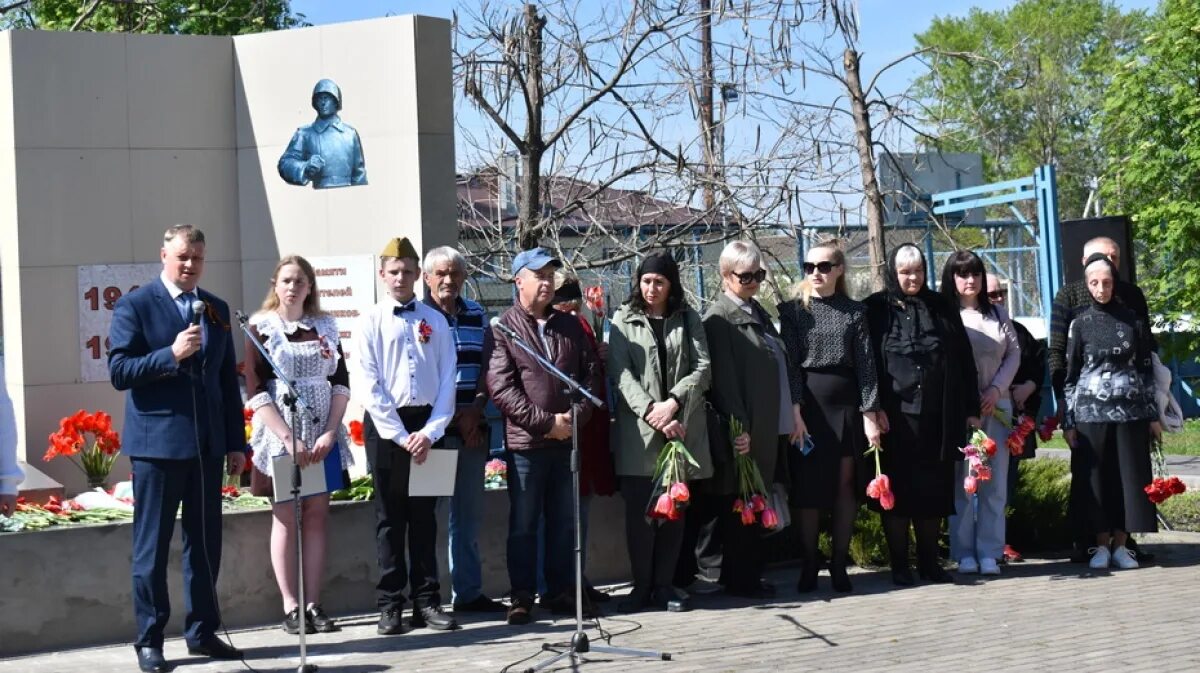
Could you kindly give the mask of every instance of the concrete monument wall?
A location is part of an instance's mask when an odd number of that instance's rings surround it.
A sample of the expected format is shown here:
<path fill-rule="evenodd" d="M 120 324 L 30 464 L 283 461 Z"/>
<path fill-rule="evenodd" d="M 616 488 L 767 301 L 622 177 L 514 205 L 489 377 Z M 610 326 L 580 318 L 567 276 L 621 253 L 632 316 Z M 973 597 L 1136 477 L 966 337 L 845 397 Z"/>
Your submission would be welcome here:
<path fill-rule="evenodd" d="M 273 265 L 282 254 L 298 253 L 309 257 L 375 254 L 387 238 L 407 234 L 421 250 L 455 241 L 456 223 L 449 23 L 442 19 L 408 16 L 237 37 L 195 37 L 23 31 L 0 33 L 0 266 L 7 382 L 18 420 L 18 457 L 76 492 L 84 486 L 83 476 L 63 458 L 45 464 L 40 459 L 60 418 L 80 408 L 109 410 L 120 424 L 124 398 L 104 380 L 89 380 L 80 373 L 84 357 L 104 358 L 102 333 L 90 353 L 80 332 L 81 293 L 79 266 L 158 263 L 161 232 L 173 223 L 191 223 L 203 229 L 208 241 L 202 286 L 250 313 L 263 298 Z M 314 83 L 325 76 L 336 80 L 344 93 L 342 117 L 360 131 L 369 170 L 369 185 L 319 191 L 283 183 L 274 166 L 295 129 L 314 120 L 310 99 Z M 129 464 L 122 458 L 112 477 L 126 478 Z M 97 312 L 111 311 L 101 300 Z M 361 297 L 364 309 L 375 299 Z"/>

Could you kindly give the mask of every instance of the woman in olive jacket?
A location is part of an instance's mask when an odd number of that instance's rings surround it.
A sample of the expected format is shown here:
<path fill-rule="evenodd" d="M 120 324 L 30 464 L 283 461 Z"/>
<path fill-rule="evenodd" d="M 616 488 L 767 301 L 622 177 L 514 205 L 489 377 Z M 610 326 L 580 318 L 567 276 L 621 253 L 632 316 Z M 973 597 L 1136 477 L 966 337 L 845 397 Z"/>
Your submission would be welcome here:
<path fill-rule="evenodd" d="M 608 370 L 616 382 L 616 429 L 613 448 L 621 492 L 626 502 L 626 535 L 634 588 L 628 598 L 617 606 L 623 612 L 635 612 L 651 605 L 671 611 L 684 611 L 691 607 L 686 593 L 671 586 L 683 537 L 683 520 L 647 520 L 647 508 L 655 492 L 654 475 L 658 456 L 667 441 L 679 438 L 700 467 L 687 466 L 688 479 L 705 479 L 712 475 L 704 413 L 704 396 L 710 381 L 710 365 L 706 337 L 699 315 L 685 303 L 677 264 L 668 254 L 646 256 L 638 270 L 630 299 L 614 314 L 609 340 Z"/>
<path fill-rule="evenodd" d="M 785 449 L 789 440 L 795 441 L 803 427 L 797 420 L 787 374 L 786 350 L 768 314 L 754 297 L 766 276 L 761 254 L 755 244 L 737 240 L 727 245 L 720 258 L 719 266 L 722 277 L 722 292 L 705 313 L 704 324 L 713 365 L 710 401 L 722 419 L 737 418 L 745 432 L 733 440 L 733 451 L 752 456 L 768 488 L 775 482 L 785 483 L 788 473 Z M 709 489 L 724 548 L 720 580 L 728 594 L 758 598 L 774 596 L 774 587 L 760 578 L 765 560 L 760 527 L 743 525 L 732 507 L 738 484 L 733 460 L 718 465 Z M 719 442 L 728 445 L 728 438 L 709 437 L 714 452 Z"/>

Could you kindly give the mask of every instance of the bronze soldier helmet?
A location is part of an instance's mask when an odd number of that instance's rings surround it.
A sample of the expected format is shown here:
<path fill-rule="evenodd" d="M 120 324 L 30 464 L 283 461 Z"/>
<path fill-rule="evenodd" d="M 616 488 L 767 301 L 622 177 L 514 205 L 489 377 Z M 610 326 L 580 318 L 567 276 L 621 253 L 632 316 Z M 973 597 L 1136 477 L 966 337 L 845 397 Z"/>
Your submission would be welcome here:
<path fill-rule="evenodd" d="M 342 95 L 337 84 L 330 79 L 320 79 L 313 88 L 312 96 L 315 109 L 315 99 L 318 94 L 325 93 L 332 95 L 335 99 L 337 103 L 337 108 L 340 112 L 342 108 Z"/>

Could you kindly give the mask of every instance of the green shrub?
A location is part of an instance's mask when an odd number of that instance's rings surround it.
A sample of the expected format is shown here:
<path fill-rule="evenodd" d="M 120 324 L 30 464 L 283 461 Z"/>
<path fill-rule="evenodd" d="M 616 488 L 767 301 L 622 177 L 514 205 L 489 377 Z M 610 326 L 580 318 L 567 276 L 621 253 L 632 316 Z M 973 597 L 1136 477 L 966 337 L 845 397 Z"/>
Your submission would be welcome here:
<path fill-rule="evenodd" d="M 1015 495 L 1008 505 L 1007 542 L 1022 552 L 1033 551 L 1062 550 L 1071 546 L 1072 538 L 1067 516 L 1071 480 L 1069 461 L 1049 459 L 1021 460 L 1019 464 L 1020 479 Z"/>
<path fill-rule="evenodd" d="M 1167 520 L 1174 530 L 1196 532 L 1200 532 L 1200 492 L 1190 491 L 1176 495 L 1159 505 L 1159 510 L 1163 517 Z"/>

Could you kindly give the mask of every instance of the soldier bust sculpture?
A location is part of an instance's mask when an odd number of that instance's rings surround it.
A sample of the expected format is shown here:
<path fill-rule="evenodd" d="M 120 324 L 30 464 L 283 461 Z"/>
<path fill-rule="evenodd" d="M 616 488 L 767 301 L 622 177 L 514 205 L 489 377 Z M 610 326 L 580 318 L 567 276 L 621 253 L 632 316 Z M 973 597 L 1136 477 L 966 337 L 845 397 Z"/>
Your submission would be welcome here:
<path fill-rule="evenodd" d="M 362 145 L 356 130 L 342 121 L 338 114 L 342 107 L 342 96 L 339 88 L 331 79 L 320 79 L 312 91 L 312 105 L 317 113 L 317 119 L 311 124 L 298 128 L 278 163 L 278 171 L 283 180 L 291 184 L 301 186 L 311 183 L 314 189 L 319 189 L 363 185 L 367 183 Z"/>

